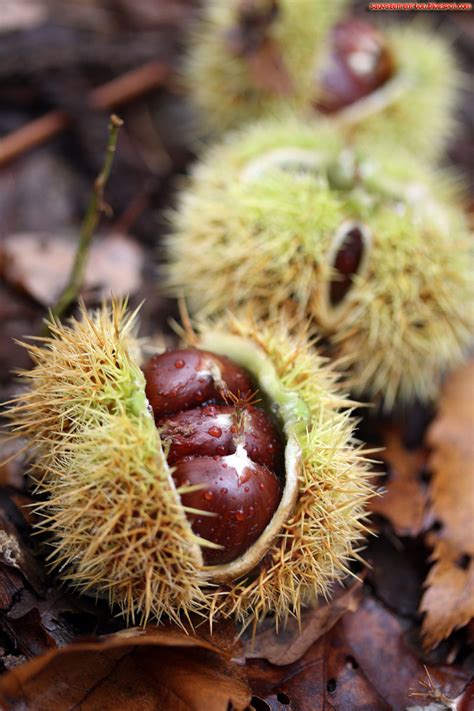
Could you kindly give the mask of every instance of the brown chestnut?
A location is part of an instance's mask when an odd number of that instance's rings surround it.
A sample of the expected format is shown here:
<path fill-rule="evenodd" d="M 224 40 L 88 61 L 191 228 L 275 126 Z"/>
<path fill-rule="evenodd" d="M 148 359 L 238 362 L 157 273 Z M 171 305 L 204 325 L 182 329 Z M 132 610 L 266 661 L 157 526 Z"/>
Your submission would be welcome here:
<path fill-rule="evenodd" d="M 333 264 L 336 274 L 330 285 L 329 299 L 332 306 L 335 306 L 341 302 L 351 287 L 354 276 L 358 271 L 362 261 L 364 250 L 364 244 L 361 231 L 357 226 L 353 226 L 346 234 L 337 251 Z"/>
<path fill-rule="evenodd" d="M 168 446 L 167 462 L 171 465 L 186 457 L 222 456 L 234 453 L 239 442 L 243 442 L 248 455 L 255 463 L 260 464 L 277 473 L 281 472 L 283 465 L 283 442 L 270 416 L 262 409 L 249 405 L 237 408 L 229 405 L 211 405 L 181 412 L 155 421 L 160 430 L 162 439 Z"/>
<path fill-rule="evenodd" d="M 206 565 L 220 565 L 236 560 L 252 546 L 266 528 L 277 509 L 281 496 L 280 476 L 284 469 L 284 443 L 271 416 L 251 403 L 252 382 L 248 373 L 228 358 L 205 351 L 190 348 L 172 351 L 152 357 L 145 366 L 146 393 L 155 414 L 155 421 L 165 448 L 168 463 L 172 468 L 172 475 L 177 487 L 184 487 L 180 494 L 194 533 L 219 547 L 215 548 L 203 546 L 202 555 Z M 197 489 L 186 491 L 186 487 L 200 485 Z"/>
<path fill-rule="evenodd" d="M 204 351 L 190 348 L 166 352 L 152 357 L 145 365 L 143 369 L 146 381 L 146 396 L 157 419 L 180 411 L 197 407 L 208 402 L 225 402 L 229 394 L 244 398 L 249 396 L 252 391 L 251 379 L 245 371 L 227 358 Z"/>
<path fill-rule="evenodd" d="M 365 21 L 356 19 L 349 19 L 335 25 L 330 36 L 330 47 L 326 61 L 317 80 L 321 95 L 316 103 L 316 109 L 328 114 L 333 113 L 356 102 L 374 91 L 385 83 L 394 74 L 394 62 L 384 36 L 381 32 Z"/>
<path fill-rule="evenodd" d="M 222 547 L 218 549 L 210 548 L 203 548 L 203 561 L 209 565 L 218 565 L 233 561 L 245 552 L 260 536 L 272 518 L 278 506 L 281 494 L 281 488 L 277 476 L 266 467 L 255 463 L 248 456 L 243 445 L 239 445 L 235 453 L 224 457 L 201 457 L 179 461 L 173 473 L 173 477 L 177 486 L 204 484 L 203 489 L 181 494 L 181 499 L 184 506 L 196 510 L 202 510 L 212 515 L 188 514 L 194 532 L 204 539 Z"/>

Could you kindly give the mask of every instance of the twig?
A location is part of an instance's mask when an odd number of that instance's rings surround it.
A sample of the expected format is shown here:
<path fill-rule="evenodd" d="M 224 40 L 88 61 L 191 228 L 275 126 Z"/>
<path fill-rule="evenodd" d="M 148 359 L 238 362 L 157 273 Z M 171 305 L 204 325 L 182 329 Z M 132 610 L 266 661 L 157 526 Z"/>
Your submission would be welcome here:
<path fill-rule="evenodd" d="M 153 61 L 114 79 L 107 83 L 92 90 L 88 97 L 88 102 L 91 107 L 104 111 L 109 111 L 134 99 L 163 84 L 171 72 L 170 67 L 158 61 Z M 62 132 L 72 123 L 72 117 L 64 111 L 58 110 L 48 113 L 0 139 L 0 167 L 21 155 L 32 148 L 38 146 Z"/>
<path fill-rule="evenodd" d="M 55 320 L 60 318 L 77 297 L 83 281 L 84 274 L 92 240 L 100 215 L 104 208 L 103 199 L 105 186 L 109 177 L 116 149 L 119 131 L 124 122 L 115 115 L 111 115 L 108 129 L 108 139 L 102 168 L 95 182 L 89 204 L 81 228 L 79 241 L 73 265 L 66 286 L 51 310 L 51 319 Z M 42 334 L 47 335 L 48 329 L 46 324 Z"/>

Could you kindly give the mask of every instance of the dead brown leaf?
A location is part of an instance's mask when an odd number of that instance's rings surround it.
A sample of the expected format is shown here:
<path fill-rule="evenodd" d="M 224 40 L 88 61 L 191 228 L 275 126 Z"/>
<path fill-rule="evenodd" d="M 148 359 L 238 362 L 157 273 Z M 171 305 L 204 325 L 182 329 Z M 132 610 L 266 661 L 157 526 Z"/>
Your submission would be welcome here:
<path fill-rule="evenodd" d="M 27 495 L 0 488 L 0 635 L 11 651 L 10 659 L 13 664 L 19 656 L 29 658 L 70 642 L 75 633 L 75 626 L 79 620 L 83 630 L 93 629 L 99 622 L 102 611 L 85 598 L 79 599 L 51 585 L 46 576 L 40 559 L 34 553 L 28 533 L 29 521 L 24 506 L 32 502 Z"/>
<path fill-rule="evenodd" d="M 425 469 L 428 455 L 426 449 L 420 448 L 410 451 L 404 446 L 401 432 L 396 426 L 389 426 L 383 429 L 384 450 L 381 456 L 387 465 L 387 477 L 382 481 L 382 485 L 386 490 L 383 495 L 374 497 L 370 504 L 371 511 L 381 515 L 388 519 L 397 535 L 416 537 L 424 529 L 427 518 L 427 489 L 422 480 L 421 475 Z"/>
<path fill-rule="evenodd" d="M 45 574 L 40 563 L 33 553 L 26 532 L 27 522 L 21 510 L 17 508 L 11 496 L 4 490 L 0 488 L 0 564 L 5 567 L 12 568 L 21 573 L 24 578 L 40 596 L 45 590 Z M 31 503 L 30 498 L 27 503 Z"/>
<path fill-rule="evenodd" d="M 418 610 L 423 591 L 423 584 L 429 569 L 426 559 L 428 552 L 418 539 L 408 538 L 398 539 L 390 529 L 386 528 L 375 537 L 371 538 L 364 554 L 367 559 L 369 567 L 367 574 L 367 581 L 373 588 L 375 596 L 391 610 L 397 614 L 415 620 L 418 616 Z"/>
<path fill-rule="evenodd" d="M 407 623 L 395 615 L 374 598 L 368 597 L 356 612 L 344 616 L 340 623 L 353 655 L 375 688 L 393 709 L 405 709 L 410 702 L 412 692 L 422 692 L 427 669 L 439 688 L 449 697 L 454 698 L 462 691 L 469 679 L 469 673 L 446 665 L 432 666 L 425 666 L 410 649 L 405 638 L 409 628 Z M 429 700 L 429 696 L 416 698 L 426 704 Z"/>
<path fill-rule="evenodd" d="M 427 670 L 436 686 L 449 698 L 455 698 L 463 691 L 470 678 L 469 673 L 446 665 L 426 667 L 413 653 L 405 641 L 405 623 L 374 598 L 367 596 L 355 612 L 345 614 L 335 627 L 313 644 L 303 657 L 293 664 L 283 667 L 276 667 L 261 659 L 248 662 L 247 668 L 253 692 L 273 709 L 280 708 L 279 703 L 290 711 L 313 711 L 317 709 L 380 711 L 391 709 L 401 710 L 414 703 L 411 694 L 418 692 L 417 703 L 424 706 L 431 700 L 426 688 Z"/>
<path fill-rule="evenodd" d="M 45 4 L 38 0 L 2 0 L 0 16 L 0 33 L 11 32 L 22 30 L 30 29 L 42 24 L 46 20 L 48 13 Z"/>
<path fill-rule="evenodd" d="M 291 664 L 300 659 L 315 642 L 336 624 L 339 619 L 348 611 L 356 610 L 361 601 L 362 583 L 356 580 L 348 589 L 339 588 L 330 600 L 322 603 L 316 608 L 307 610 L 302 614 L 300 624 L 294 619 L 289 620 L 285 627 L 276 634 L 273 620 L 267 620 L 259 630 L 254 640 L 248 639 L 244 645 L 244 654 L 247 659 L 258 658 L 265 659 L 275 665 L 281 666 Z"/>
<path fill-rule="evenodd" d="M 46 306 L 54 304 L 65 285 L 74 259 L 76 248 L 76 239 L 67 240 L 61 236 L 43 233 L 22 233 L 11 235 L 2 242 L 3 269 L 5 280 L 25 291 L 39 302 Z M 142 269 L 144 260 L 142 248 L 133 240 L 121 234 L 110 234 L 93 243 L 88 260 L 84 282 L 84 290 L 99 290 L 98 296 L 109 297 L 111 293 L 117 296 L 123 296 L 134 293 L 140 286 Z"/>
<path fill-rule="evenodd" d="M 9 671 L 0 678 L 0 700 L 8 711 L 28 708 L 28 711 L 59 711 L 79 707 L 83 711 L 132 710 L 175 711 L 227 711 L 231 703 L 235 710 L 244 710 L 250 700 L 250 692 L 239 668 L 223 657 L 219 648 L 207 641 L 172 628 L 133 629 L 91 641 L 78 643 L 49 652 Z"/>
<path fill-rule="evenodd" d="M 456 711 L 471 711 L 474 707 L 474 679 L 468 685 L 461 696 L 456 699 L 457 706 L 456 707 Z"/>
<path fill-rule="evenodd" d="M 290 711 L 315 711 L 315 709 L 329 709 L 333 710 L 356 709 L 367 711 L 390 711 L 391 707 L 387 705 L 368 680 L 360 666 L 353 657 L 344 637 L 339 624 L 313 644 L 302 658 L 288 666 L 273 666 L 264 660 L 251 660 L 247 665 L 247 671 L 254 694 L 272 709 L 284 709 Z"/>
<path fill-rule="evenodd" d="M 14 339 L 22 339 L 27 334 L 35 333 L 39 329 L 44 313 L 42 307 L 36 305 L 26 296 L 17 292 L 1 280 L 1 249 L 0 247 L 0 401 L 5 402 L 15 394 L 17 385 L 10 376 L 11 370 L 31 367 L 31 362 L 25 349 L 19 346 Z M 3 450 L 0 454 L 1 462 L 9 458 L 9 453 L 4 456 Z M 2 472 L 2 476 L 9 477 L 8 472 Z"/>
<path fill-rule="evenodd" d="M 26 444 L 20 440 L 13 440 L 4 433 L 0 432 L 0 487 L 12 486 L 20 491 L 24 483 L 24 475 L 25 463 L 21 451 Z"/>
<path fill-rule="evenodd" d="M 433 475 L 430 490 L 431 514 L 436 524 L 428 539 L 433 548 L 432 560 L 434 564 L 429 573 L 426 582 L 427 589 L 422 599 L 420 608 L 426 615 L 422 625 L 426 648 L 433 648 L 453 631 L 467 624 L 474 616 L 474 521 L 474 361 L 470 361 L 454 373 L 447 381 L 440 399 L 438 413 L 427 433 L 427 441 L 432 450 L 429 463 Z"/>

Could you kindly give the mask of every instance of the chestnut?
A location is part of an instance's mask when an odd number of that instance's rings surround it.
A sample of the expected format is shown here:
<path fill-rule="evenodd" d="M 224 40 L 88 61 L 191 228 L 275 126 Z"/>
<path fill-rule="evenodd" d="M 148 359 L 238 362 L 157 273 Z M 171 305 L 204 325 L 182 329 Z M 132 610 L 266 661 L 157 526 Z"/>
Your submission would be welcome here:
<path fill-rule="evenodd" d="M 277 508 L 281 494 L 281 487 L 277 476 L 263 465 L 257 464 L 250 459 L 243 445 L 239 445 L 235 454 L 222 457 L 203 457 L 181 460 L 176 466 L 173 477 L 177 486 L 201 484 L 205 484 L 204 488 L 181 494 L 181 500 L 184 506 L 196 510 L 201 510 L 209 515 L 192 514 L 188 516 L 192 524 L 193 531 L 202 538 L 220 547 L 203 549 L 204 562 L 209 565 L 223 564 L 233 561 L 243 554 L 260 536 L 272 518 Z"/>
<path fill-rule="evenodd" d="M 338 248 L 333 264 L 336 274 L 330 283 L 329 298 L 331 305 L 335 306 L 343 300 L 352 285 L 354 276 L 358 271 L 362 261 L 364 252 L 364 246 L 363 233 L 360 227 L 356 225 L 351 225 Z"/>
<path fill-rule="evenodd" d="M 279 504 L 281 489 L 278 474 L 283 474 L 283 445 L 281 437 L 269 414 L 237 395 L 243 387 L 247 395 L 252 381 L 248 373 L 227 358 L 195 349 L 168 351 L 151 358 L 144 367 L 147 394 L 155 413 L 170 412 L 175 413 L 155 420 L 165 448 L 168 465 L 173 466 L 172 475 L 177 488 L 185 487 L 181 497 L 194 533 L 215 546 L 203 548 L 203 560 L 206 565 L 221 565 L 239 558 L 257 540 L 271 520 Z M 203 399 L 219 402 L 201 407 L 185 409 Z M 230 394 L 234 395 L 234 404 L 221 404 Z"/>
<path fill-rule="evenodd" d="M 276 473 L 281 473 L 283 465 L 283 446 L 281 438 L 271 418 L 265 411 L 252 405 L 237 408 L 229 405 L 211 405 L 180 412 L 167 418 L 156 420 L 163 441 L 168 447 L 167 460 L 170 465 L 174 465 L 178 460 L 191 456 L 221 456 L 235 453 L 238 441 L 242 440 L 249 455 L 254 462 L 265 466 Z"/>
<path fill-rule="evenodd" d="M 191 348 L 166 352 L 152 357 L 144 367 L 146 382 L 146 395 L 157 418 L 195 407 L 211 401 L 224 401 L 230 394 L 238 397 L 246 397 L 252 393 L 252 383 L 245 371 L 232 363 L 228 358 Z"/>
<path fill-rule="evenodd" d="M 348 19 L 335 25 L 330 34 L 330 47 L 326 61 L 319 73 L 317 80 L 320 95 L 316 103 L 316 108 L 324 113 L 332 114 L 354 103 L 373 92 L 387 82 L 394 73 L 394 63 L 384 35 L 370 24 L 359 19 Z"/>
<path fill-rule="evenodd" d="M 237 319 L 205 325 L 178 350 L 155 357 L 141 369 L 136 313 L 129 314 L 123 301 L 89 313 L 82 306 L 80 316 L 65 324 L 53 323 L 45 346 L 27 346 L 35 365 L 28 375 L 30 387 L 23 390 L 9 411 L 14 430 L 27 437 L 36 458 L 30 471 L 41 497 L 36 506 L 36 529 L 44 534 L 52 548 L 51 560 L 62 579 L 84 593 L 104 598 L 130 622 L 166 618 L 180 624 L 194 613 L 209 621 L 230 617 L 245 624 L 256 624 L 271 611 L 279 624 L 329 590 L 331 583 L 347 571 L 347 561 L 364 531 L 362 504 L 370 494 L 365 464 L 352 443 L 353 428 L 346 413 L 339 412 L 340 395 L 334 388 L 335 377 L 302 332 L 292 336 L 284 323 L 276 327 Z M 196 382 L 205 371 L 204 396 L 217 402 L 195 402 Z M 226 386 L 238 391 L 252 387 L 260 402 L 228 394 Z M 145 391 L 154 396 L 156 421 Z M 151 366 L 162 363 L 163 374 Z"/>

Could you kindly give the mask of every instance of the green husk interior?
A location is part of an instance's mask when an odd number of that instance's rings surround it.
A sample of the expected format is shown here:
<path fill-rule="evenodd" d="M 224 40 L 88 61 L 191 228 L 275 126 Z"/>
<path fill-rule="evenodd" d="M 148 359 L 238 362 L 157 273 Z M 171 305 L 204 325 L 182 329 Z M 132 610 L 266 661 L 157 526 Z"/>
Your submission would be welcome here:
<path fill-rule="evenodd" d="M 301 438 L 310 424 L 311 414 L 307 405 L 296 392 L 288 390 L 282 386 L 272 362 L 254 342 L 235 335 L 211 330 L 205 332 L 200 340 L 200 347 L 218 354 L 225 355 L 251 373 L 258 384 L 259 391 L 264 394 L 271 405 L 272 411 L 277 414 L 285 435 L 285 479 L 280 503 L 271 520 L 255 544 L 238 559 L 227 565 L 213 567 L 208 569 L 210 579 L 220 582 L 233 581 L 252 571 L 264 556 L 273 541 L 294 510 L 298 495 L 298 477 L 301 464 Z"/>
<path fill-rule="evenodd" d="M 349 573 L 348 561 L 357 556 L 357 550 L 366 530 L 364 506 L 371 493 L 367 462 L 358 444 L 353 438 L 354 423 L 351 419 L 351 402 L 342 395 L 337 385 L 338 376 L 318 353 L 304 328 L 297 324 L 291 325 L 282 314 L 273 322 L 257 321 L 242 312 L 237 318 L 227 315 L 214 322 L 204 322 L 198 330 L 203 335 L 200 343 L 208 343 L 206 334 L 219 332 L 251 342 L 262 355 L 253 355 L 246 361 L 247 367 L 262 375 L 263 388 L 287 411 L 287 430 L 295 435 L 301 454 L 298 470 L 298 498 L 295 508 L 275 538 L 261 565 L 250 574 L 209 594 L 205 611 L 212 617 L 220 614 L 235 618 L 245 625 L 255 625 L 270 612 L 274 613 L 276 627 L 292 615 L 299 618 L 303 606 L 316 603 L 319 595 L 328 596 L 332 582 Z M 209 343 L 227 353 L 233 349 L 230 336 L 219 343 L 210 339 Z M 266 360 L 272 364 L 269 378 L 265 378 Z"/>

